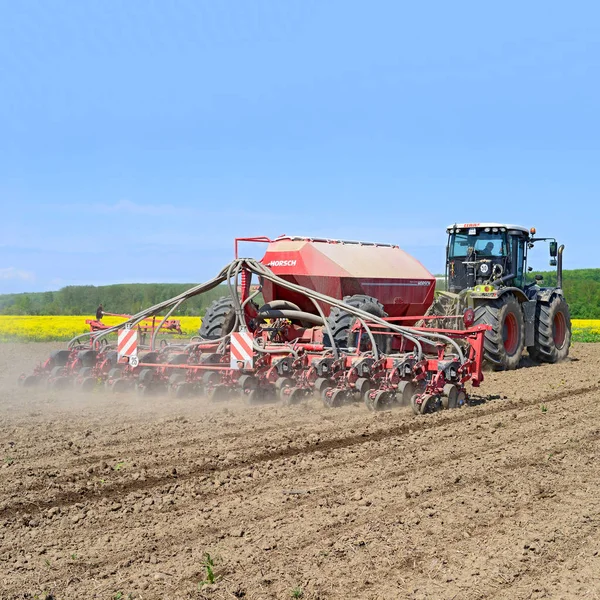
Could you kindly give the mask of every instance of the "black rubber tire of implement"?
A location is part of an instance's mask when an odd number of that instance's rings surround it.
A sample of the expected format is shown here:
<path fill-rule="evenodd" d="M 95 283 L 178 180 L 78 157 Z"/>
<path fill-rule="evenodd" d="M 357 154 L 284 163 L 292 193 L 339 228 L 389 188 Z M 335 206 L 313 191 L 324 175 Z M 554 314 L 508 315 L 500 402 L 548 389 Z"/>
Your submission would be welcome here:
<path fill-rule="evenodd" d="M 342 348 L 350 347 L 356 345 L 356 333 L 352 332 L 351 330 L 356 320 L 354 316 L 337 307 L 332 307 L 330 314 L 327 318 L 328 323 L 331 329 L 333 337 L 337 347 Z M 361 294 L 343 297 L 344 302 L 356 308 L 367 312 L 375 316 L 383 318 L 387 316 L 382 304 L 376 299 L 370 296 Z M 375 335 L 376 344 L 380 350 L 384 350 L 386 336 L 379 335 Z M 324 344 L 332 346 L 326 328 L 324 331 Z M 364 341 L 366 334 L 363 334 Z"/>
<path fill-rule="evenodd" d="M 229 296 L 224 296 L 212 302 L 207 309 L 200 328 L 199 333 L 200 337 L 206 340 L 216 340 L 223 337 L 232 331 L 235 321 L 235 315 L 233 299 Z"/>
<path fill-rule="evenodd" d="M 519 302 L 513 294 L 508 293 L 495 300 L 482 302 L 475 306 L 475 325 L 485 324 L 493 326 L 491 330 L 486 331 L 484 341 L 484 358 L 487 364 L 494 370 L 512 370 L 518 367 L 524 348 L 525 329 L 523 315 Z M 513 333 L 514 349 L 506 349 L 504 337 L 504 326 L 507 320 L 513 320 L 513 324 L 516 329 Z"/>
<path fill-rule="evenodd" d="M 534 342 L 534 346 L 528 347 L 528 353 L 535 361 L 554 363 L 562 361 L 568 356 L 571 339 L 571 320 L 569 306 L 563 297 L 556 295 L 548 301 L 539 301 L 536 308 Z M 562 333 L 560 327 L 562 322 Z"/>

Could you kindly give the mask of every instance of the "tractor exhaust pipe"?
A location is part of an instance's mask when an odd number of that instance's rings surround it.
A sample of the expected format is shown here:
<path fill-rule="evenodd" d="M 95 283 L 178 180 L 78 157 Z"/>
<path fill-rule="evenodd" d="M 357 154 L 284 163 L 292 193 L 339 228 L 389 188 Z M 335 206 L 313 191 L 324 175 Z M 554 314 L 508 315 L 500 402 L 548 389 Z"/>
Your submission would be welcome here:
<path fill-rule="evenodd" d="M 558 251 L 557 272 L 557 287 L 562 290 L 563 276 L 563 252 L 565 247 L 564 244 L 559 247 Z"/>

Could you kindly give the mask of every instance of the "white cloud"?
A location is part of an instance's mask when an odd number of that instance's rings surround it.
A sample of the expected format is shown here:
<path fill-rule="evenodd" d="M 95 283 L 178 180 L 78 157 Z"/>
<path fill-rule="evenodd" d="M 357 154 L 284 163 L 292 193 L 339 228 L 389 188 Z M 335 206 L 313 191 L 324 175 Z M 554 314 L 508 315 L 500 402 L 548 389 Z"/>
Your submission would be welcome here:
<path fill-rule="evenodd" d="M 4 268 L 0 268 L 0 280 L 13 280 L 32 281 L 35 279 L 35 275 L 33 272 L 16 269 L 15 267 L 8 267 Z"/>

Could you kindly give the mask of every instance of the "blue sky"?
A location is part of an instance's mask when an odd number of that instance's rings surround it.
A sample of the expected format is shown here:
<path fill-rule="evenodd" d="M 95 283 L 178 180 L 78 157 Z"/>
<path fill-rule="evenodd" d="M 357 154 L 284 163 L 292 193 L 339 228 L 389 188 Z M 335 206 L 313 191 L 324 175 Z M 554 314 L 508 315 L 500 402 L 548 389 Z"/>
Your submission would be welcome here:
<path fill-rule="evenodd" d="M 597 33 L 600 5 L 590 2 L 364 2 L 311 0 L 203 2 L 25 1 L 0 0 L 0 292 L 47 290 L 71 284 L 165 281 L 204 282 L 232 258 L 234 236 L 300 234 L 398 243 L 436 273 L 443 270 L 446 225 L 454 221 L 498 220 L 537 227 L 539 234 L 555 235 L 566 244 L 565 267 L 598 267 L 600 123 L 600 37 Z M 547 266 L 547 255 L 540 252 L 532 266 Z"/>

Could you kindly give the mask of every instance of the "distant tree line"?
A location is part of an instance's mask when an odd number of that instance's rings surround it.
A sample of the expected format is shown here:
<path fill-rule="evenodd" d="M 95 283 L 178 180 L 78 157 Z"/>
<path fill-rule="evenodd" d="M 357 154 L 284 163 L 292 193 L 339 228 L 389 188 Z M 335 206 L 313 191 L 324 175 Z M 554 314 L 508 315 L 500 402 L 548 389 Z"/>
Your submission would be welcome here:
<path fill-rule="evenodd" d="M 121 314 L 134 314 L 144 309 L 169 299 L 191 288 L 194 284 L 117 284 L 105 286 L 68 286 L 53 292 L 10 294 L 0 295 L 0 314 L 9 315 L 93 315 L 101 302 L 106 312 Z M 217 288 L 188 300 L 179 307 L 177 314 L 184 316 L 203 316 L 208 305 L 215 299 L 228 294 L 227 286 L 218 286 Z"/>
<path fill-rule="evenodd" d="M 563 273 L 563 290 L 570 308 L 572 318 L 585 319 L 596 319 L 600 318 L 600 268 L 590 269 L 566 270 Z M 544 278 L 542 286 L 552 286 L 556 285 L 556 271 L 539 272 Z"/>
<path fill-rule="evenodd" d="M 116 284 L 107 286 L 68 286 L 54 292 L 11 294 L 0 295 L 0 314 L 12 315 L 93 315 L 101 302 L 105 311 L 122 314 L 133 314 L 175 296 L 192 287 L 194 284 Z M 564 270 L 563 288 L 571 309 L 572 318 L 591 319 L 600 318 L 600 269 Z M 182 304 L 177 314 L 189 316 L 203 316 L 207 307 L 214 299 L 228 294 L 227 286 L 220 286 L 211 291 L 191 299 Z M 551 286 L 556 284 L 556 272 L 540 272 L 544 277 L 543 285 Z M 529 277 L 531 281 L 536 273 L 531 273 Z"/>

